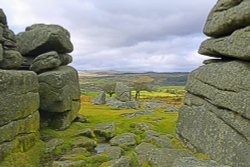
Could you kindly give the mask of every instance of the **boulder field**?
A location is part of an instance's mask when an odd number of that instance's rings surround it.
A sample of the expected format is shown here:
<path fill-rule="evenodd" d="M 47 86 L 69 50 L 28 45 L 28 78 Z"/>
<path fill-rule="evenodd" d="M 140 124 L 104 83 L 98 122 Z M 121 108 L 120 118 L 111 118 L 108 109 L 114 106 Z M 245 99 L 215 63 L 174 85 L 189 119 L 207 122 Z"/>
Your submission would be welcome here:
<path fill-rule="evenodd" d="M 186 88 L 187 92 L 183 107 L 181 109 L 177 126 L 177 133 L 181 139 L 194 149 L 203 152 L 213 159 L 222 164 L 229 165 L 235 167 L 249 167 L 250 165 L 250 73 L 249 51 L 250 41 L 249 29 L 250 23 L 250 0 L 219 0 L 209 15 L 204 30 L 204 34 L 213 37 L 201 43 L 199 53 L 207 56 L 216 57 L 217 59 L 206 60 L 202 66 L 190 73 Z"/>
<path fill-rule="evenodd" d="M 16 35 L 8 28 L 6 16 L 1 8 L 0 10 L 0 92 L 1 90 L 0 99 L 0 160 L 4 158 L 8 153 L 19 151 L 25 151 L 32 147 L 40 137 L 39 134 L 40 125 L 49 126 L 54 129 L 63 130 L 69 127 L 72 121 L 76 118 L 80 105 L 80 90 L 77 72 L 74 68 L 66 65 L 72 62 L 72 57 L 68 54 L 73 50 L 73 46 L 70 40 L 70 33 L 65 29 L 58 25 L 35 24 L 26 28 L 26 31 Z"/>

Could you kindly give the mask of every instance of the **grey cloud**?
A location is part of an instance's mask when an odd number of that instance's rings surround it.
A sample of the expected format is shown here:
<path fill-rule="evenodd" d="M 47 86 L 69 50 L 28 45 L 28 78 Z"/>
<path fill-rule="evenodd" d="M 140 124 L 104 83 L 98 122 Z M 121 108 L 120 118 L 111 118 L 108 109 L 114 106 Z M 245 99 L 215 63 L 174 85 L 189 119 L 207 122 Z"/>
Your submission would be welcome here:
<path fill-rule="evenodd" d="M 67 28 L 71 32 L 72 40 L 75 46 L 75 50 L 72 54 L 74 58 L 73 66 L 80 70 L 93 69 L 114 69 L 121 70 L 160 71 L 189 71 L 198 66 L 204 58 L 196 53 L 200 42 L 205 38 L 202 34 L 202 28 L 209 11 L 217 0 L 194 0 L 190 1 L 182 0 L 177 0 L 173 1 L 167 0 L 79 0 L 59 0 L 45 0 L 41 1 L 31 0 L 1 0 L 0 4 L 7 13 L 9 20 L 9 25 L 17 32 L 33 23 L 39 22 L 60 24 Z"/>

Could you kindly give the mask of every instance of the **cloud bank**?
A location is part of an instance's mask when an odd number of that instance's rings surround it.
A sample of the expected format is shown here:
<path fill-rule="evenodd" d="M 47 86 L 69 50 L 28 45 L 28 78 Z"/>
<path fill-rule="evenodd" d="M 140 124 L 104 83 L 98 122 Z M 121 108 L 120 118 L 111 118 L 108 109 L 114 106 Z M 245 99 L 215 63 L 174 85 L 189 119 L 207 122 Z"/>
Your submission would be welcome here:
<path fill-rule="evenodd" d="M 206 38 L 202 33 L 202 29 L 208 13 L 216 2 L 216 0 L 195 0 L 191 1 L 179 0 L 172 1 L 168 0 L 95 0 L 45 0 L 41 1 L 37 0 L 1 0 L 0 4 L 8 17 L 9 27 L 17 33 L 23 31 L 28 26 L 35 23 L 59 24 L 68 29 L 71 33 L 71 37 L 75 48 L 72 54 L 74 58 L 73 66 L 80 70 L 114 70 L 137 71 L 189 71 L 199 66 L 206 57 L 197 54 L 197 50 L 201 41 Z"/>

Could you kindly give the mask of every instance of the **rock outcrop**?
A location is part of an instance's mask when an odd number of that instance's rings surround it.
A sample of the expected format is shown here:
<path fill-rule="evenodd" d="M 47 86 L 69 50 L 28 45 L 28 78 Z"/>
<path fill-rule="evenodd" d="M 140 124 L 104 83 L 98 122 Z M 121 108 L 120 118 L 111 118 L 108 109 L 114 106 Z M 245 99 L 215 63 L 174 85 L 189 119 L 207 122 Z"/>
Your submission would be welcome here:
<path fill-rule="evenodd" d="M 115 92 L 117 100 L 124 102 L 129 101 L 131 101 L 131 91 L 132 91 L 131 87 L 128 86 L 121 82 L 118 82 L 116 83 Z"/>
<path fill-rule="evenodd" d="M 25 32 L 20 33 L 16 36 L 8 27 L 7 23 L 7 19 L 2 9 L 0 9 L 0 91 L 1 89 L 0 100 L 0 160 L 10 153 L 20 151 L 25 151 L 34 145 L 39 138 L 40 116 L 45 117 L 40 123 L 47 124 L 53 128 L 61 130 L 67 128 L 76 117 L 80 106 L 80 91 L 77 71 L 72 67 L 66 65 L 72 62 L 72 58 L 68 53 L 73 50 L 73 46 L 70 40 L 70 33 L 62 27 L 57 25 L 36 24 L 26 28 Z"/>
<path fill-rule="evenodd" d="M 221 58 L 205 61 L 204 65 L 193 71 L 189 76 L 188 82 L 186 87 L 187 93 L 184 103 L 184 105 L 181 109 L 177 126 L 177 132 L 180 138 L 190 146 L 198 151 L 203 152 L 213 159 L 222 164 L 238 167 L 246 167 L 250 166 L 250 85 L 249 87 L 250 75 L 249 49 L 250 43 L 249 37 L 250 1 L 246 0 L 232 1 L 234 0 L 219 0 L 209 16 L 206 24 L 204 30 L 206 34 L 216 38 L 209 39 L 202 43 L 200 48 L 199 53 L 209 56 Z"/>
<path fill-rule="evenodd" d="M 68 53 L 73 52 L 73 46 L 70 40 L 70 34 L 67 30 L 62 27 L 58 25 L 35 24 L 26 28 L 26 32 L 22 32 L 17 35 L 17 44 L 18 50 L 24 57 L 24 61 L 22 64 L 22 68 L 31 70 L 39 73 L 57 68 L 61 65 L 66 65 L 72 62 L 72 57 Z"/>
<path fill-rule="evenodd" d="M 77 72 L 74 68 L 66 65 L 72 62 L 72 57 L 68 53 L 73 50 L 73 46 L 70 40 L 70 34 L 67 30 L 60 26 L 56 25 L 35 24 L 26 28 L 26 32 L 22 32 L 17 35 L 17 39 L 18 49 L 25 58 L 26 61 L 22 64 L 22 68 L 28 69 L 38 73 L 40 102 L 40 112 L 43 120 L 51 127 L 58 130 L 63 130 L 67 128 L 76 117 L 80 106 L 80 91 Z"/>

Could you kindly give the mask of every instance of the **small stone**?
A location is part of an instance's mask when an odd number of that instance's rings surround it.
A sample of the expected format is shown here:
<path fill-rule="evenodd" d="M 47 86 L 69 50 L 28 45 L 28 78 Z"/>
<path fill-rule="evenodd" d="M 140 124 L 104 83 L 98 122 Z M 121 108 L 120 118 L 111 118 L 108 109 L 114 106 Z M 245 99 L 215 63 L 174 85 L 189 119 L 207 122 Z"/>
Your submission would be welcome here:
<path fill-rule="evenodd" d="M 170 104 L 166 104 L 162 102 L 157 100 L 158 101 L 154 100 L 152 101 L 145 102 L 143 103 L 144 105 L 144 109 L 147 110 L 158 108 L 168 107 L 169 105 Z"/>
<path fill-rule="evenodd" d="M 96 146 L 97 146 L 97 142 L 94 140 L 86 137 L 82 137 L 82 138 L 76 140 L 71 143 L 72 146 L 76 148 L 77 147 L 81 147 L 85 148 L 89 151 L 93 151 Z"/>
<path fill-rule="evenodd" d="M 85 166 L 87 164 L 86 161 L 82 160 L 72 161 L 74 160 L 66 160 L 64 161 L 55 161 L 52 163 L 52 167 L 78 167 Z"/>
<path fill-rule="evenodd" d="M 75 120 L 74 121 L 74 122 L 87 123 L 88 122 L 86 117 L 84 115 L 78 114 Z"/>
<path fill-rule="evenodd" d="M 127 117 L 128 118 L 132 118 L 143 115 L 148 115 L 156 113 L 152 110 L 142 110 L 138 111 L 130 113 L 124 113 L 120 115 Z"/>
<path fill-rule="evenodd" d="M 89 138 L 93 138 L 96 136 L 94 134 L 90 128 L 85 128 L 87 129 L 77 131 L 73 136 L 84 136 Z"/>
<path fill-rule="evenodd" d="M 95 135 L 99 137 L 103 137 L 107 140 L 108 140 L 115 136 L 115 123 L 111 122 L 112 123 L 99 123 L 94 126 L 94 131 Z"/>
<path fill-rule="evenodd" d="M 123 150 L 123 149 L 117 146 L 110 146 L 112 147 L 108 147 L 108 148 L 104 150 L 104 152 L 109 158 L 114 159 L 119 159 L 121 157 Z"/>
<path fill-rule="evenodd" d="M 143 141 L 146 142 L 151 143 L 157 146 L 157 147 L 164 148 L 172 148 L 169 137 L 167 135 L 153 136 L 148 135 L 148 137 L 147 135 Z"/>
<path fill-rule="evenodd" d="M 110 140 L 110 144 L 113 146 L 117 146 L 121 145 L 130 147 L 131 146 L 135 146 L 137 144 L 136 139 L 135 140 L 136 135 L 132 133 L 123 133 L 121 134 L 116 136 Z"/>
<path fill-rule="evenodd" d="M 119 159 L 110 161 L 109 163 L 109 167 L 131 167 L 130 163 L 130 159 L 128 157 L 124 156 L 123 156 Z"/>
<path fill-rule="evenodd" d="M 146 123 L 134 123 L 134 122 L 130 124 L 130 127 L 138 131 L 145 131 L 153 128 L 154 127 L 150 124 Z"/>
<path fill-rule="evenodd" d="M 56 147 L 61 145 L 65 142 L 64 141 L 63 139 L 56 138 L 54 138 L 52 139 L 47 142 L 46 141 L 45 149 L 45 153 L 49 153 L 53 152 L 56 148 Z"/>

